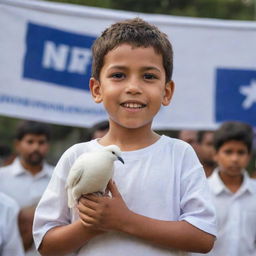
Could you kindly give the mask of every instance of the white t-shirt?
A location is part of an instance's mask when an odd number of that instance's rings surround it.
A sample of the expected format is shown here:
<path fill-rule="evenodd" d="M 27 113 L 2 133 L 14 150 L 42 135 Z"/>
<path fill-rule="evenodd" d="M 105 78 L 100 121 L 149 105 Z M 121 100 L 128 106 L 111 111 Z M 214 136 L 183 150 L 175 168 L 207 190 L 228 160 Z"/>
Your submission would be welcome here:
<path fill-rule="evenodd" d="M 0 167 L 0 191 L 13 198 L 17 203 L 20 208 L 36 205 L 39 201 L 50 180 L 54 167 L 46 163 L 43 164 L 43 168 L 38 174 L 32 175 L 28 170 L 24 169 L 20 162 L 19 158 L 16 158 L 12 164 L 4 167 Z M 30 250 L 26 251 L 26 256 L 35 256 L 39 255 L 33 245 Z"/>
<path fill-rule="evenodd" d="M 256 181 L 250 178 L 244 170 L 243 182 L 240 188 L 236 193 L 232 193 L 225 185 L 220 178 L 218 169 L 217 168 L 208 179 L 217 213 L 217 222 L 218 238 L 211 252 L 205 255 L 218 256 L 256 256 Z M 195 255 L 202 255 L 200 254 L 192 254 Z"/>
<path fill-rule="evenodd" d="M 3 256 L 23 256 L 24 254 L 23 247 L 19 233 L 17 221 L 18 207 L 17 203 L 11 198 L 8 196 L 2 193 L 0 193 L 0 255 Z"/>
<path fill-rule="evenodd" d="M 170 138 L 162 135 L 157 142 L 150 146 L 136 151 L 122 152 L 122 157 L 125 162 L 124 166 L 119 160 L 114 163 L 114 180 L 129 209 L 139 214 L 153 218 L 163 220 L 173 221 L 184 220 L 199 228 L 211 234 L 216 235 L 215 214 L 213 206 L 210 199 L 209 191 L 203 169 L 194 151 L 190 145 L 180 140 Z M 58 162 L 51 180 L 36 210 L 34 225 L 34 237 L 37 248 L 39 246 L 43 237 L 48 230 L 56 226 L 68 224 L 79 218 L 74 210 L 70 210 L 67 205 L 67 194 L 65 188 L 66 178 L 71 167 L 76 158 L 84 152 L 97 150 L 103 147 L 95 140 L 75 145 L 66 151 Z M 92 239 L 74 255 L 83 255 L 90 256 L 135 255 L 144 256 L 179 255 L 170 250 L 164 249 L 153 245 L 147 242 L 125 234 L 116 232 L 109 232 Z"/>

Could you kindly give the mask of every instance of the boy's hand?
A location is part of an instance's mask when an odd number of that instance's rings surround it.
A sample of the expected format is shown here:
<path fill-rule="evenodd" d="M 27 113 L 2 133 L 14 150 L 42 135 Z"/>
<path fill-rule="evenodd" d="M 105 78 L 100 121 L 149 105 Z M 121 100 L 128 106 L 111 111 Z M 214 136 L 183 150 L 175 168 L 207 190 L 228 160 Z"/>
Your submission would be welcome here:
<path fill-rule="evenodd" d="M 93 195 L 87 195 L 81 198 L 77 207 L 79 212 L 79 215 L 83 224 L 87 227 L 95 229 L 106 230 L 118 230 L 120 231 L 125 223 L 125 221 L 130 212 L 125 203 L 114 182 L 111 180 L 108 185 L 108 188 L 112 195 L 112 197 L 106 196 L 100 197 Z"/>

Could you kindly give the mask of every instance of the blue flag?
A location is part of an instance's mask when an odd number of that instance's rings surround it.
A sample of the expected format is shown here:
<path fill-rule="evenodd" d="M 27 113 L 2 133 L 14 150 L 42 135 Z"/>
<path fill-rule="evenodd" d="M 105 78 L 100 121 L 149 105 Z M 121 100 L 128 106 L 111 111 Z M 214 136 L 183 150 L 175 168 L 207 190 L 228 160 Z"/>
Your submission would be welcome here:
<path fill-rule="evenodd" d="M 246 122 L 252 125 L 252 126 L 256 126 L 256 70 L 225 69 L 217 69 L 216 78 L 216 94 L 215 117 L 217 122 L 221 122 L 229 120 Z"/>

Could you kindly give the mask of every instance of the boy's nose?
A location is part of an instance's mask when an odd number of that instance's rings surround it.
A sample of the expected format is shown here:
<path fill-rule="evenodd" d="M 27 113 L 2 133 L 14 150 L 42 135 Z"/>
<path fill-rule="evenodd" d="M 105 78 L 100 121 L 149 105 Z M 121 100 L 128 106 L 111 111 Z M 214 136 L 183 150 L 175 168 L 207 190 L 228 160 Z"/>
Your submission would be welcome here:
<path fill-rule="evenodd" d="M 138 94 L 142 93 L 142 91 L 141 87 L 139 83 L 140 82 L 136 80 L 132 80 L 128 82 L 126 86 L 126 93 L 134 94 Z"/>
<path fill-rule="evenodd" d="M 239 155 L 235 153 L 234 154 L 233 153 L 231 157 L 232 161 L 236 162 L 237 160 L 238 162 L 239 156 Z"/>

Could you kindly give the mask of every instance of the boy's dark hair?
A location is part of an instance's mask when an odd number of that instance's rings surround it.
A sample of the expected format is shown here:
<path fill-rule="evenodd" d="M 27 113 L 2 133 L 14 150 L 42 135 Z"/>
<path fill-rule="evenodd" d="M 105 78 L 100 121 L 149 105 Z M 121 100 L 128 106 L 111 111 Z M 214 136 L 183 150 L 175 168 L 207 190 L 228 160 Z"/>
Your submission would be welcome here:
<path fill-rule="evenodd" d="M 22 140 L 23 137 L 28 134 L 43 135 L 45 135 L 48 141 L 50 140 L 50 126 L 44 123 L 37 122 L 33 121 L 23 121 L 18 125 L 15 138 L 18 140 Z"/>
<path fill-rule="evenodd" d="M 243 142 L 247 147 L 249 153 L 250 153 L 252 149 L 253 137 L 253 131 L 251 126 L 245 123 L 232 121 L 233 122 L 226 122 L 221 125 L 219 129 L 218 128 L 214 134 L 214 146 L 217 152 L 223 144 L 232 140 L 237 141 Z"/>
<path fill-rule="evenodd" d="M 105 30 L 96 40 L 93 45 L 92 50 L 93 58 L 92 71 L 92 75 L 95 79 L 99 80 L 101 70 L 104 64 L 104 58 L 107 53 L 115 48 L 120 45 L 126 43 L 136 47 L 153 47 L 157 54 L 161 54 L 163 59 L 163 65 L 165 70 L 166 76 L 166 82 L 170 81 L 172 76 L 173 66 L 173 53 L 172 46 L 165 33 L 161 32 L 156 26 L 150 24 L 139 18 L 135 18 L 133 19 L 125 20 L 114 24 Z"/>

